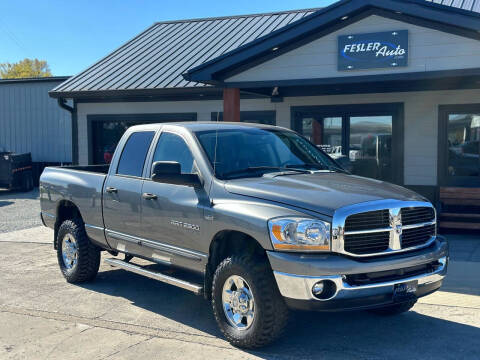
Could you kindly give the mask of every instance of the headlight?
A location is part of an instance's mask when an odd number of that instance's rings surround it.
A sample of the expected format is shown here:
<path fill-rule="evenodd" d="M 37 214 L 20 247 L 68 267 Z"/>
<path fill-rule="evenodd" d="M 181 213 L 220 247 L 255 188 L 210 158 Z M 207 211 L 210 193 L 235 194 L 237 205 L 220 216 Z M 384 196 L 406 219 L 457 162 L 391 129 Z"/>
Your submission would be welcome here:
<path fill-rule="evenodd" d="M 281 218 L 273 219 L 268 222 L 270 236 L 273 246 L 276 250 L 305 251 L 330 251 L 330 224 L 321 220 L 304 218 L 293 218 Z"/>

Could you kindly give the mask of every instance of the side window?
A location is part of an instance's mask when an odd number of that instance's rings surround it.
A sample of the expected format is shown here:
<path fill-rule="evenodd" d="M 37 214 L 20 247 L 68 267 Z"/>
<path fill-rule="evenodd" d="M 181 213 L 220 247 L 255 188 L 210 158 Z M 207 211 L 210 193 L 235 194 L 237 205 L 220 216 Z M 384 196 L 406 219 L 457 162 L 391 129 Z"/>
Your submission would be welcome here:
<path fill-rule="evenodd" d="M 153 159 L 153 162 L 160 161 L 175 161 L 180 163 L 181 167 L 181 172 L 184 174 L 188 174 L 192 173 L 193 169 L 193 157 L 190 150 L 184 140 L 179 136 L 168 132 L 161 135 L 156 148 Z"/>
<path fill-rule="evenodd" d="M 131 134 L 126 143 L 122 152 L 117 169 L 117 174 L 141 177 L 144 164 L 148 150 L 155 133 L 153 132 L 137 132 L 132 134 Z"/>

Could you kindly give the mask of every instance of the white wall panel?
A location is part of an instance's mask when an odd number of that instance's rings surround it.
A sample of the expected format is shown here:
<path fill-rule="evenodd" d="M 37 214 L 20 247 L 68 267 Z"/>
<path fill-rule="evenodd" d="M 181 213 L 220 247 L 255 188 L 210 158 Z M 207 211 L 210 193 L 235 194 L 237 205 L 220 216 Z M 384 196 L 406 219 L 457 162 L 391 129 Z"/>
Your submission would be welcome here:
<path fill-rule="evenodd" d="M 261 64 L 229 78 L 227 82 L 257 81 L 324 78 L 370 75 L 410 72 L 433 71 L 470 68 L 479 67 L 480 41 L 450 34 L 378 16 L 373 15 L 344 28 Z M 349 71 L 337 71 L 337 38 L 341 35 L 388 31 L 394 30 L 409 30 L 409 63 L 408 67 Z"/>

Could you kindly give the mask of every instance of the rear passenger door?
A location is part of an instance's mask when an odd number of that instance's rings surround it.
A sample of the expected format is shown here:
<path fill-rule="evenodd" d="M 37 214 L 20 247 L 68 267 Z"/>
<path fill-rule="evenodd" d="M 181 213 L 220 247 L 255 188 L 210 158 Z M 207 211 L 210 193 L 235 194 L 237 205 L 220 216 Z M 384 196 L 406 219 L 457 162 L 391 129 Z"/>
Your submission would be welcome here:
<path fill-rule="evenodd" d="M 201 231 L 204 220 L 203 216 L 205 207 L 209 203 L 207 194 L 203 188 L 155 182 L 150 179 L 145 179 L 142 191 L 144 195 L 142 202 L 142 237 L 147 240 L 152 251 L 151 257 L 162 261 L 192 268 L 203 266 L 203 260 L 207 257 L 199 249 L 201 242 Z M 175 161 L 180 163 L 182 174 L 199 173 L 192 153 L 184 137 L 176 133 L 163 131 L 160 135 L 148 167 L 151 173 L 151 164 L 157 161 Z"/>
<path fill-rule="evenodd" d="M 103 213 L 108 243 L 112 247 L 122 252 L 129 252 L 138 253 L 140 248 L 136 236 L 140 232 L 141 224 L 141 193 L 143 181 L 143 170 L 145 161 L 155 133 L 154 131 L 138 131 L 131 134 L 126 141 L 118 162 L 116 168 L 110 170 L 104 187 L 103 202 Z"/>

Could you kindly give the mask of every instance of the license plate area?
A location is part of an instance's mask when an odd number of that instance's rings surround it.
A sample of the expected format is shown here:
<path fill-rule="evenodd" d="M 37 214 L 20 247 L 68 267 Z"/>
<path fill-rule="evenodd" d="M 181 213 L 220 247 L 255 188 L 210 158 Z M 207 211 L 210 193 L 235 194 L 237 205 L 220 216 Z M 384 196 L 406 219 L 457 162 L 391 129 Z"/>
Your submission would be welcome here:
<path fill-rule="evenodd" d="M 418 288 L 418 281 L 412 281 L 403 283 L 396 284 L 394 285 L 393 298 L 395 300 L 402 300 L 414 297 L 416 296 L 416 292 Z"/>

